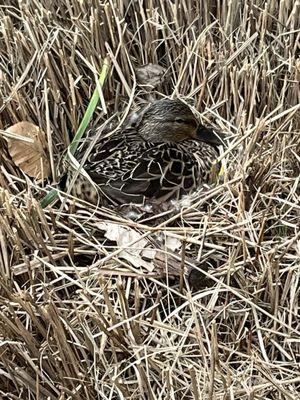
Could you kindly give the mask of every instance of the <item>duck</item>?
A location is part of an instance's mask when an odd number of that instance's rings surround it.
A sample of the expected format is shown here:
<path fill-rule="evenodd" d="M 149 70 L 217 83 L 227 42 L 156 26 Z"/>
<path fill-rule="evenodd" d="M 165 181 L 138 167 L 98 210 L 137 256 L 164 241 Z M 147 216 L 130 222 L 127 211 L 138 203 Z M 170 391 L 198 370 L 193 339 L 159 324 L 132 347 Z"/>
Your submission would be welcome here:
<path fill-rule="evenodd" d="M 78 198 L 96 204 L 122 205 L 127 204 L 144 204 L 148 202 L 159 204 L 171 200 L 178 200 L 188 194 L 209 182 L 212 169 L 219 155 L 218 147 L 222 141 L 222 137 L 212 129 L 202 126 L 188 105 L 179 99 L 163 99 L 154 101 L 146 106 L 140 111 L 131 115 L 128 121 L 121 129 L 111 136 L 98 139 L 93 145 L 90 154 L 86 157 L 87 142 L 74 156 L 84 169 L 84 173 L 80 172 L 68 174 L 67 186 L 73 185 L 72 194 Z"/>

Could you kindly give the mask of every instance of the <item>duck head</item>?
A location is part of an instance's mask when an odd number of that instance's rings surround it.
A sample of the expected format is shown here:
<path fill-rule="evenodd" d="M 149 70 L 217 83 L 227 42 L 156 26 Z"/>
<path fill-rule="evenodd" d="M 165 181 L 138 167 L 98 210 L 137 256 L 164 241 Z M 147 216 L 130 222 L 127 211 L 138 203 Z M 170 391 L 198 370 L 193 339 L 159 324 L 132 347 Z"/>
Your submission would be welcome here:
<path fill-rule="evenodd" d="M 148 106 L 139 114 L 135 114 L 130 123 L 132 127 L 136 129 L 138 133 L 144 140 L 155 143 L 158 142 L 178 142 L 190 138 L 196 138 L 197 134 L 198 122 L 190 108 L 180 100 L 163 99 L 153 102 Z"/>
<path fill-rule="evenodd" d="M 216 146 L 222 144 L 222 135 L 200 124 L 194 115 L 189 106 L 184 103 L 180 100 L 163 99 L 154 102 L 145 107 L 141 112 L 133 114 L 130 118 L 129 123 L 130 127 L 136 129 L 143 140 L 154 143 L 169 142 L 179 142 L 188 139 L 196 139 L 210 144 Z"/>

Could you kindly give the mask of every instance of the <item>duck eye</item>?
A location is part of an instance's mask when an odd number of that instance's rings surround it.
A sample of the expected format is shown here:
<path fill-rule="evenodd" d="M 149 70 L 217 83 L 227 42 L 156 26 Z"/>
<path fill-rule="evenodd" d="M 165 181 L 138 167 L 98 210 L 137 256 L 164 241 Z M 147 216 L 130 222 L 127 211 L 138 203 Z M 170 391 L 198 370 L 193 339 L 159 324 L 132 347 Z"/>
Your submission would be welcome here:
<path fill-rule="evenodd" d="M 176 118 L 175 121 L 179 123 L 185 123 L 186 121 L 184 119 L 180 118 Z"/>

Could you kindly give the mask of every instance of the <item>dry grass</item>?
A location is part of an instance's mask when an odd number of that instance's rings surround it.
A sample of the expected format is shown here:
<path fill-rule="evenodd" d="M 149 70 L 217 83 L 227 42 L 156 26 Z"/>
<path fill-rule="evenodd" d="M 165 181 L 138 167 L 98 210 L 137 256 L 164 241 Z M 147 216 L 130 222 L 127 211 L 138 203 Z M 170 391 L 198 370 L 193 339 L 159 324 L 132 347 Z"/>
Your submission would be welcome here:
<path fill-rule="evenodd" d="M 15 167 L 7 154 L 5 141 L 1 136 L 0 173 L 0 236 L 1 240 L 0 263 L 0 394 L 5 399 L 44 399 L 298 399 L 300 390 L 299 297 L 300 259 L 299 128 L 299 2 L 271 0 L 237 1 L 139 1 L 47 0 L 22 2 L 3 0 L 0 6 L 0 130 L 22 120 L 32 121 L 47 132 L 49 157 L 51 161 L 54 186 L 57 179 L 55 168 L 78 127 L 89 102 L 105 56 L 110 59 L 110 71 L 92 124 L 99 126 L 115 112 L 121 121 L 130 108 L 149 97 L 178 96 L 193 100 L 201 118 L 226 133 L 229 144 L 222 159 L 226 167 L 223 182 L 194 196 L 189 204 L 157 220 L 135 223 L 110 210 L 77 203 L 69 199 L 43 210 L 38 201 L 48 189 L 27 178 Z M 156 251 L 154 261 L 143 259 L 136 252 L 134 261 L 112 241 L 105 238 L 103 229 L 108 222 L 130 230 L 132 247 L 141 246 L 141 240 Z M 167 71 L 164 83 L 150 93 L 136 83 L 135 68 L 147 62 L 160 63 Z M 186 278 L 190 267 L 213 261 L 214 267 L 201 272 L 211 279 L 199 278 L 205 287 L 191 291 Z M 175 251 L 170 250 L 170 244 L 177 244 Z"/>

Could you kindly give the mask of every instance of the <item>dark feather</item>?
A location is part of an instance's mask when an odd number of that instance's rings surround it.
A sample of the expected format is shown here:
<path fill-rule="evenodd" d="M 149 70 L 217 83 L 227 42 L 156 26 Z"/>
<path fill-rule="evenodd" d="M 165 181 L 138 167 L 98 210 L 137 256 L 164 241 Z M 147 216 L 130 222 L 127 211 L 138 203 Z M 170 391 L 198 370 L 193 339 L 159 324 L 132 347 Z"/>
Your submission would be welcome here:
<path fill-rule="evenodd" d="M 112 137 L 101 139 L 95 144 L 84 166 L 85 170 L 91 178 L 99 187 L 100 191 L 114 203 L 142 203 L 148 198 L 154 198 L 158 201 L 163 201 L 170 198 L 178 198 L 196 188 L 207 181 L 213 163 L 218 156 L 218 152 L 216 148 L 205 142 L 205 138 L 212 139 L 215 135 L 203 127 L 198 131 L 199 139 L 188 138 L 180 141 L 171 142 L 165 141 L 155 143 L 145 140 L 145 135 L 141 136 L 138 129 L 128 124 L 128 127 L 117 133 Z M 140 125 L 147 118 L 160 118 L 154 112 L 156 108 L 161 106 L 156 104 L 153 108 L 149 107 L 137 121 Z M 85 143 L 78 152 L 77 159 L 79 163 L 83 158 L 89 143 Z M 180 107 L 186 112 L 187 105 L 181 106 L 177 100 L 175 109 L 176 115 L 180 114 Z M 81 187 L 76 193 L 84 196 L 84 191 Z M 185 121 L 193 129 L 189 116 Z M 172 100 L 166 100 L 168 111 Z M 156 140 L 159 135 L 155 134 Z M 200 140 L 200 133 L 203 134 Z"/>

